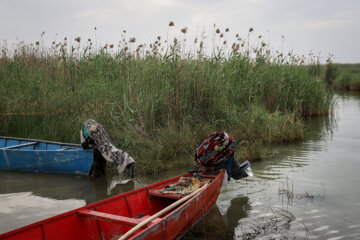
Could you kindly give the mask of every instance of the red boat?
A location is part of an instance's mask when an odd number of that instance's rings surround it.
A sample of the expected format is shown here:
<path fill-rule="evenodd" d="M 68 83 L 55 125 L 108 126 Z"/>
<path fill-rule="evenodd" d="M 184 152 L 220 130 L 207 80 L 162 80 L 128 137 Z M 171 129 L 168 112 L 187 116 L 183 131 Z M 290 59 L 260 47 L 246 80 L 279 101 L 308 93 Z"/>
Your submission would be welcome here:
<path fill-rule="evenodd" d="M 218 197 L 223 179 L 225 170 L 221 170 L 217 175 L 205 175 L 189 173 L 153 184 L 94 203 L 85 206 L 38 222 L 0 235 L 0 239 L 14 240 L 17 239 L 45 240 L 66 239 L 91 239 L 96 240 L 119 239 L 178 239 L 198 221 L 205 214 L 214 206 Z M 176 185 L 180 179 L 189 178 L 195 178 L 195 174 L 201 186 L 190 194 L 176 193 L 164 193 L 163 189 L 170 185 Z"/>

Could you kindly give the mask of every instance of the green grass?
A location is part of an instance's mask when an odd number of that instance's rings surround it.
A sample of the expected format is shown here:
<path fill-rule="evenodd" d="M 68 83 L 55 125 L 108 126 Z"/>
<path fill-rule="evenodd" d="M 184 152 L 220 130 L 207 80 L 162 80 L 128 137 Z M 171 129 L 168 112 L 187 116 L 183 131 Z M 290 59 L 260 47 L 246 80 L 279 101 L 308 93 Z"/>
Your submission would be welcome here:
<path fill-rule="evenodd" d="M 21 44 L 14 50 L 4 48 L 0 61 L 0 135 L 35 138 L 78 143 L 80 127 L 86 119 L 91 118 L 102 124 L 117 147 L 124 149 L 134 156 L 138 164 L 138 170 L 153 173 L 175 167 L 191 166 L 194 146 L 204 137 L 215 130 L 223 129 L 239 141 L 247 141 L 246 146 L 238 147 L 237 158 L 261 159 L 261 144 L 268 143 L 292 141 L 303 138 L 303 125 L 301 119 L 309 116 L 326 114 L 331 111 L 332 95 L 325 87 L 321 80 L 321 73 L 312 71 L 297 60 L 273 54 L 264 45 L 250 53 L 250 49 L 234 43 L 232 50 L 221 46 L 209 56 L 206 56 L 202 44 L 193 51 L 186 52 L 185 43 L 176 40 L 161 52 L 159 40 L 148 46 L 138 46 L 137 51 L 125 38 L 116 49 L 105 46 L 97 50 L 91 49 L 90 40 L 85 47 L 69 47 L 68 41 L 54 43 L 49 47 L 27 44 Z"/>
<path fill-rule="evenodd" d="M 335 79 L 333 84 L 334 88 L 339 89 L 345 89 L 349 90 L 360 91 L 360 64 L 337 64 L 338 70 L 339 68 L 339 73 L 337 77 Z"/>

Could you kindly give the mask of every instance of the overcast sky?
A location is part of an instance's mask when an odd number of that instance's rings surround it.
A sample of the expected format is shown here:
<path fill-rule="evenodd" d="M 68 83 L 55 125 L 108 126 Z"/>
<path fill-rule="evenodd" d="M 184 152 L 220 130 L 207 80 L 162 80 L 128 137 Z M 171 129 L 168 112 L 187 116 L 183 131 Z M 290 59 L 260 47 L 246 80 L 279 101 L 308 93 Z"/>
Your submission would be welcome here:
<path fill-rule="evenodd" d="M 157 36 L 165 37 L 169 35 L 174 36 L 184 27 L 188 28 L 188 38 L 199 36 L 204 29 L 210 39 L 214 23 L 223 31 L 227 26 L 230 30 L 227 34 L 228 42 L 237 33 L 246 38 L 249 27 L 255 28 L 252 36 L 263 35 L 264 40 L 274 49 L 286 51 L 294 50 L 295 54 L 306 55 L 311 51 L 320 56 L 324 62 L 329 54 L 335 54 L 333 62 L 352 63 L 360 63 L 360 0 L 261 0 L 162 0 L 105 0 L 101 1 L 91 0 L 0 0 L 0 39 L 11 43 L 21 40 L 29 43 L 39 40 L 41 33 L 45 31 L 44 39 L 48 41 L 61 40 L 66 36 L 71 39 L 79 36 L 85 39 L 89 37 L 94 38 L 96 33 L 93 27 L 97 27 L 96 36 L 98 43 L 118 43 L 123 30 L 127 31 L 127 36 L 136 38 L 138 43 L 149 43 L 154 41 Z M 169 21 L 174 21 L 176 27 L 168 28 Z"/>

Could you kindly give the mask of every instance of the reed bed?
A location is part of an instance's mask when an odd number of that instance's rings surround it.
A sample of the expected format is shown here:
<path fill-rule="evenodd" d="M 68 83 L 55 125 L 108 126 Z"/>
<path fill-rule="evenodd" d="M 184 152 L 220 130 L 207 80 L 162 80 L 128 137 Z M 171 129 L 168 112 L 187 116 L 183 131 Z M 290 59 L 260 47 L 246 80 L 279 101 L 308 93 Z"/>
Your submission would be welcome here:
<path fill-rule="evenodd" d="M 47 48 L 42 40 L 32 44 L 20 43 L 12 49 L 3 43 L 0 61 L 0 135 L 35 138 L 78 143 L 80 127 L 86 119 L 91 118 L 101 123 L 117 146 L 128 151 L 138 161 L 138 170 L 150 173 L 156 173 L 174 167 L 183 167 L 192 164 L 193 148 L 201 139 L 213 131 L 223 129 L 231 134 L 236 140 L 247 142 L 238 147 L 237 158 L 261 159 L 261 144 L 298 140 L 303 137 L 303 127 L 302 118 L 317 115 L 329 114 L 332 104 L 332 95 L 323 84 L 321 73 L 310 71 L 303 58 L 290 54 L 286 55 L 272 50 L 258 36 L 258 42 L 250 45 L 251 27 L 247 39 L 241 39 L 237 33 L 235 42 L 230 46 L 223 37 L 229 30 L 222 31 L 216 29 L 213 37 L 216 47 L 208 52 L 203 41 L 204 36 L 197 38 L 190 45 L 186 39 L 187 28 L 181 28 L 182 38 L 175 38 L 170 41 L 159 37 L 151 44 L 137 44 L 135 38 L 123 36 L 117 45 L 96 46 L 91 39 L 76 38 L 72 41 L 66 38 L 59 42 L 54 42 Z"/>
<path fill-rule="evenodd" d="M 336 66 L 337 74 L 335 80 L 334 78 L 333 87 L 336 89 L 344 89 L 354 91 L 360 91 L 360 64 L 337 64 Z"/>

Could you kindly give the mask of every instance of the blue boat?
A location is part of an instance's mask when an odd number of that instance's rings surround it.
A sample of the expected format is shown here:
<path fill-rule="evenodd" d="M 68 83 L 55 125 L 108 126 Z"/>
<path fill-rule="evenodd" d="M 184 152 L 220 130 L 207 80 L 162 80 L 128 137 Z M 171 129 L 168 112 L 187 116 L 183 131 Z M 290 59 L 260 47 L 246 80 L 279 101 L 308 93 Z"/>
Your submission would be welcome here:
<path fill-rule="evenodd" d="M 21 171 L 34 172 L 49 173 L 66 174 L 89 175 L 93 162 L 93 150 L 84 150 L 81 145 L 77 144 L 63 143 L 39 140 L 5 137 L 0 136 L 0 169 L 4 170 Z"/>

